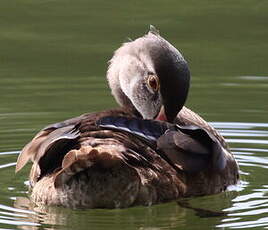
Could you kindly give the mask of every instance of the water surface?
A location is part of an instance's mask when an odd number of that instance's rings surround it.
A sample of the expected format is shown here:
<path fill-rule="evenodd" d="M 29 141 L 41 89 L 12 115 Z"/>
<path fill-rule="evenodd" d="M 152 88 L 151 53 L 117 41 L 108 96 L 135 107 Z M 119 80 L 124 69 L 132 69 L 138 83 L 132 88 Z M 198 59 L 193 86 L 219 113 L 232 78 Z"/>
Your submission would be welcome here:
<path fill-rule="evenodd" d="M 268 103 L 268 63 L 268 32 L 267 28 L 268 14 L 268 2 L 263 0 L 213 1 L 159 1 L 123 1 L 109 2 L 105 1 L 29 0 L 2 0 L 0 6 L 0 160 L 0 229 L 166 229 L 207 229 L 268 228 L 268 185 L 267 181 L 268 159 L 268 123 L 267 119 Z M 20 150 L 33 136 L 37 131 L 46 125 L 88 112 L 101 110 L 117 106 L 114 101 L 106 84 L 105 75 L 107 63 L 115 49 L 129 37 L 134 38 L 144 34 L 149 24 L 153 24 L 159 28 L 162 35 L 182 51 L 189 63 L 192 75 L 192 84 L 187 105 L 206 119 L 224 135 L 240 166 L 241 183 L 223 194 L 187 199 L 193 209 L 183 207 L 176 202 L 146 207 L 137 207 L 121 210 L 73 210 L 62 208 L 37 209 L 27 199 L 27 180 L 30 164 L 17 175 L 14 174 L 15 162 Z M 201 207 L 208 212 L 198 211 Z"/>

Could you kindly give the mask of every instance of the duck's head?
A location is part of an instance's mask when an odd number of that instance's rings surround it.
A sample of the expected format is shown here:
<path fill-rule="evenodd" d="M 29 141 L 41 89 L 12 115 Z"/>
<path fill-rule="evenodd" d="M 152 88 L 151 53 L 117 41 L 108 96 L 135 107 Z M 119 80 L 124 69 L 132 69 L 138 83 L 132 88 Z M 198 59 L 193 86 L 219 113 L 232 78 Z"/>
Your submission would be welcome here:
<path fill-rule="evenodd" d="M 187 97 L 190 81 L 190 73 L 187 63 L 179 51 L 155 31 L 150 30 L 146 35 L 128 43 L 124 43 L 119 49 L 115 51 L 113 58 L 111 59 L 107 75 L 108 82 L 114 96 L 119 104 L 124 107 L 135 109 L 145 119 L 157 119 L 172 122 L 185 103 Z"/>

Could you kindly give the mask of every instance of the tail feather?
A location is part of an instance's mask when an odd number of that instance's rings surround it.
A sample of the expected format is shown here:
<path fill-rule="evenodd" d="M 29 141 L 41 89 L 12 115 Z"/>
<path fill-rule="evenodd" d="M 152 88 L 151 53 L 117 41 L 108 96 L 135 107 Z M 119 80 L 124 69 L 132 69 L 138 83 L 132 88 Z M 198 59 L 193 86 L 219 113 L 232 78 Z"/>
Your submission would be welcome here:
<path fill-rule="evenodd" d="M 109 168 L 113 166 L 119 162 L 123 162 L 123 158 L 120 154 L 120 151 L 110 146 L 101 146 L 94 148 L 90 146 L 84 146 L 77 150 L 72 150 L 66 154 L 62 162 L 62 169 L 55 175 L 54 184 L 56 188 L 60 187 L 64 184 L 68 182 L 73 176 L 80 172 L 85 170 L 94 165 L 97 164 L 102 168 Z"/>

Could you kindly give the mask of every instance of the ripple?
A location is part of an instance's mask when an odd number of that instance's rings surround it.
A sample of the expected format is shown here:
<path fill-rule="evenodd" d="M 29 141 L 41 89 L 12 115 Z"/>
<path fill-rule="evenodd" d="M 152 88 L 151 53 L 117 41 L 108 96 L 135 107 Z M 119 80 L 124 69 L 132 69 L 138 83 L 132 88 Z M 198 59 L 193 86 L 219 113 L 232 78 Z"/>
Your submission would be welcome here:
<path fill-rule="evenodd" d="M 22 226 L 20 225 L 27 226 L 40 226 L 40 224 L 38 223 L 29 221 L 29 220 L 33 215 L 37 215 L 38 214 L 34 212 L 29 210 L 26 210 L 15 208 L 0 204 L 0 210 L 4 210 L 2 211 L 0 211 L 0 223 L 5 224 L 17 226 Z"/>
<path fill-rule="evenodd" d="M 268 187 L 265 175 L 268 168 L 268 149 L 265 147 L 268 143 L 268 123 L 234 122 L 212 122 L 211 124 L 218 129 L 221 134 L 225 136 L 226 140 L 231 146 L 231 150 L 239 164 L 241 179 L 238 185 L 227 187 L 230 193 L 234 192 L 238 193 L 236 197 L 230 200 L 229 205 L 221 210 L 227 213 L 227 215 L 218 221 L 221 221 L 214 225 L 219 228 L 239 229 L 259 227 L 268 228 L 268 218 L 264 216 L 268 215 Z M 105 212 L 106 220 L 103 215 L 104 211 L 86 212 L 88 216 L 83 219 L 84 215 L 82 211 L 77 212 L 63 209 L 57 210 L 46 209 L 42 210 L 31 207 L 30 202 L 26 197 L 19 197 L 25 194 L 27 190 L 18 189 L 18 186 L 11 183 L 4 189 L 10 193 L 8 199 L 14 201 L 14 208 L 8 205 L 0 204 L 0 224 L 4 224 L 14 226 L 36 226 L 60 224 L 64 226 L 71 219 L 68 217 L 71 213 L 85 222 L 90 218 L 90 223 L 96 226 L 109 226 L 115 217 L 118 222 L 118 216 L 117 212 Z M 154 206 L 151 210 L 146 208 L 139 208 L 139 212 L 142 212 L 154 219 L 156 217 L 151 215 L 152 210 L 158 210 L 160 215 L 157 219 L 162 219 L 163 223 L 162 227 L 155 227 L 161 230 L 172 218 L 172 224 L 180 226 L 183 222 L 182 219 L 178 219 L 181 214 L 182 210 L 172 209 L 172 205 L 167 204 L 162 206 Z M 0 156 L 4 159 L 12 159 L 7 162 L 0 163 L 0 170 L 8 170 L 9 168 L 13 171 L 15 164 L 14 160 L 21 151 L 10 151 L 8 152 L 0 152 Z M 123 221 L 135 220 L 137 224 L 142 221 L 140 227 L 147 221 L 135 212 L 130 209 L 117 211 L 127 218 Z M 20 186 L 27 187 L 28 181 L 20 182 Z M 166 212 L 168 206 L 171 212 Z M 216 203 L 221 203 L 219 199 Z M 76 221 L 74 217 L 71 221 Z M 120 223 L 123 223 L 121 218 Z M 183 213 L 183 219 L 185 214 Z"/>
<path fill-rule="evenodd" d="M 262 144 L 266 145 L 268 144 L 268 140 L 263 140 L 247 139 L 230 139 L 226 138 L 226 141 L 229 143 L 233 143 L 248 144 Z"/>
<path fill-rule="evenodd" d="M 0 155 L 14 155 L 12 154 L 17 155 L 21 152 L 19 151 L 9 151 L 7 152 L 0 152 Z"/>
<path fill-rule="evenodd" d="M 268 76 L 239 76 L 240 79 L 249 80 L 250 80 L 257 81 L 255 80 L 267 81 L 268 80 Z"/>
<path fill-rule="evenodd" d="M 240 221 L 233 223 L 217 225 L 217 227 L 224 228 L 241 229 L 247 228 L 247 229 L 251 228 L 268 226 L 268 217 L 263 217 L 265 218 L 259 218 L 258 220 L 252 221 Z"/>
<path fill-rule="evenodd" d="M 232 200 L 232 205 L 229 207 L 222 210 L 228 212 L 228 217 L 221 220 L 222 223 L 216 226 L 220 228 L 243 229 L 243 228 L 268 227 L 268 218 L 262 216 L 268 214 L 268 196 L 266 195 L 268 192 L 268 187 L 260 176 L 265 174 L 268 167 L 268 149 L 262 147 L 268 144 L 268 123 L 231 122 L 212 122 L 213 126 L 219 129 L 220 133 L 226 137 L 226 141 L 230 144 L 234 144 L 239 147 L 232 147 L 231 149 L 235 157 L 243 171 L 243 179 L 248 176 L 249 181 L 247 187 L 243 190 L 241 194 Z M 256 181 L 250 180 L 251 176 L 255 176 L 253 173 L 259 172 L 258 180 Z M 260 174 L 260 169 L 263 172 Z"/>
<path fill-rule="evenodd" d="M 214 127 L 218 129 L 229 129 L 227 128 L 235 129 L 239 129 L 241 130 L 246 129 L 252 129 L 257 127 L 262 128 L 268 128 L 268 123 L 259 123 L 241 122 L 210 122 L 210 124 Z"/>

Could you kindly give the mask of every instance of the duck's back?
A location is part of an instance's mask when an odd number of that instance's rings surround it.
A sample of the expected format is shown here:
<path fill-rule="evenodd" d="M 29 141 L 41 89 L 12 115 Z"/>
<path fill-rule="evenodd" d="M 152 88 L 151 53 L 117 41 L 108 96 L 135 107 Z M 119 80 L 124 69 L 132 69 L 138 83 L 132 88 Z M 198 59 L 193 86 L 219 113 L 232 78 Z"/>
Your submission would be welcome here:
<path fill-rule="evenodd" d="M 226 148 L 223 138 L 210 126 L 194 113 L 184 107 L 179 114 L 176 121 L 179 125 L 160 123 L 152 121 L 145 121 L 135 117 L 132 113 L 122 109 L 113 110 L 97 113 L 88 114 L 46 127 L 24 148 L 17 161 L 17 170 L 21 169 L 30 158 L 33 162 L 30 178 L 32 193 L 31 198 L 37 204 L 60 205 L 69 207 L 108 208 L 119 208 L 137 205 L 148 205 L 175 199 L 184 196 L 211 194 L 223 191 L 228 185 L 236 183 L 238 178 L 237 165 L 233 157 Z"/>

